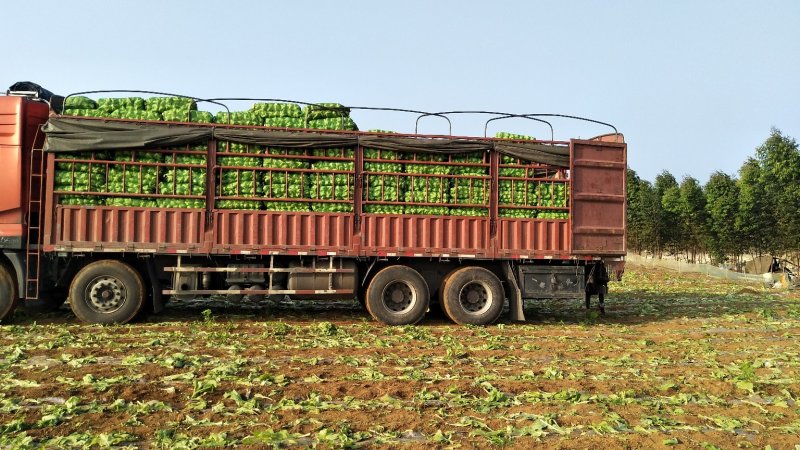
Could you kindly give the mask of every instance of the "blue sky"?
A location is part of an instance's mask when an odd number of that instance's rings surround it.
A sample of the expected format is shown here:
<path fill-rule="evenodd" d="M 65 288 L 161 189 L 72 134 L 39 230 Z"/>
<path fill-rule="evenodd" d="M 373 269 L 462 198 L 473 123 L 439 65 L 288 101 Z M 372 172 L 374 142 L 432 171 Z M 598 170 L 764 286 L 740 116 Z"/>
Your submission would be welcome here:
<path fill-rule="evenodd" d="M 28 9 L 37 13 L 4 20 L 0 35 L 7 44 L 6 61 L 0 65 L 0 87 L 21 80 L 34 81 L 59 94 L 98 89 L 139 89 L 172 92 L 200 97 L 272 97 L 314 102 L 333 101 L 355 106 L 384 106 L 431 111 L 474 109 L 522 113 L 559 113 L 586 116 L 615 124 L 629 142 L 629 165 L 643 177 L 651 180 L 664 168 L 679 178 L 688 174 L 704 182 L 715 169 L 734 174 L 775 126 L 790 136 L 800 139 L 800 2 L 796 1 L 431 1 L 166 1 L 74 1 L 33 1 Z M 413 133 L 415 117 L 409 115 L 359 112 L 353 115 L 361 129 L 379 128 Z M 557 121 L 555 138 L 588 137 L 607 132 L 604 128 L 588 124 Z M 493 124 L 489 132 L 507 131 L 548 138 L 547 128 L 519 119 Z M 455 135 L 483 135 L 483 118 L 456 117 L 452 128 Z M 421 124 L 420 133 L 447 133 L 445 123 L 431 118 Z M 249 104 L 231 102 L 232 109 L 246 109 Z"/>

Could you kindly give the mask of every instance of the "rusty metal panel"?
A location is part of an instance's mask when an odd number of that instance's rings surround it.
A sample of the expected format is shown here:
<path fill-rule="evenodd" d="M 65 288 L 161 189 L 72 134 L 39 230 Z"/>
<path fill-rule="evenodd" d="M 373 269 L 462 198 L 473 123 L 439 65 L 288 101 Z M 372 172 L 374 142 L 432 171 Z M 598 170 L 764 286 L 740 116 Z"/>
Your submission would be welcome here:
<path fill-rule="evenodd" d="M 7 224 L 12 223 L 21 224 L 22 220 L 21 205 L 23 158 L 22 154 L 23 132 L 22 127 L 23 119 L 22 115 L 23 105 L 21 97 L 0 97 L 0 165 L 3 169 L 3 175 L 0 179 L 0 223 Z M 21 236 L 21 226 L 18 236 Z"/>
<path fill-rule="evenodd" d="M 0 235 L 7 236 L 22 236 L 22 219 L 27 207 L 27 190 L 28 182 L 27 173 L 29 162 L 30 149 L 33 145 L 38 127 L 47 119 L 48 107 L 45 103 L 29 101 L 22 97 L 8 96 L 0 96 L 0 166 L 3 170 L 0 182 L 0 224 L 16 224 L 0 227 Z"/>
<path fill-rule="evenodd" d="M 308 252 L 337 252 L 337 254 L 349 254 L 352 249 L 353 223 L 353 214 L 298 212 L 247 211 L 239 210 L 218 210 L 213 213 L 214 233 L 214 252 L 223 253 L 235 250 L 242 250 L 263 252 L 270 250 L 283 251 L 290 250 Z"/>
<path fill-rule="evenodd" d="M 626 144 L 613 142 L 574 140 L 571 143 L 572 201 L 572 253 L 576 255 L 611 256 L 620 256 L 626 254 Z"/>
<path fill-rule="evenodd" d="M 524 219 L 500 218 L 498 222 L 498 257 L 514 257 L 541 258 L 545 257 L 562 258 L 568 257 L 570 246 L 569 220 Z"/>
<path fill-rule="evenodd" d="M 148 248 L 161 248 L 165 251 L 174 248 L 196 247 L 200 246 L 203 227 L 203 211 L 194 210 L 133 208 L 101 207 L 88 207 L 58 205 L 56 209 L 56 239 L 54 243 L 58 247 L 93 246 L 128 248 L 142 246 Z"/>
<path fill-rule="evenodd" d="M 385 252 L 397 253 L 440 254 L 466 254 L 478 256 L 488 256 L 490 252 L 489 218 L 482 217 L 417 216 L 412 215 L 365 215 L 362 248 L 366 257 Z"/>

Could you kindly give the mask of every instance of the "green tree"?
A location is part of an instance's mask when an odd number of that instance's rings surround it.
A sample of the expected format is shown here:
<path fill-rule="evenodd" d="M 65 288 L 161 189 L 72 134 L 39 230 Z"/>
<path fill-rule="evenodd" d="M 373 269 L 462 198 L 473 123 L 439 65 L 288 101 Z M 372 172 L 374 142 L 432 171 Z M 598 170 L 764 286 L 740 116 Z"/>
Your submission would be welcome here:
<path fill-rule="evenodd" d="M 685 240 L 684 248 L 690 256 L 690 261 L 695 262 L 698 254 L 702 252 L 707 236 L 707 227 L 708 223 L 706 209 L 706 197 L 701 185 L 695 178 L 687 176 L 683 178 L 679 188 L 679 214 Z"/>
<path fill-rule="evenodd" d="M 758 256 L 774 252 L 777 246 L 776 237 L 778 233 L 775 216 L 774 204 L 769 200 L 764 183 L 765 178 L 761 167 L 756 159 L 750 158 L 740 167 L 738 184 L 739 188 L 739 207 L 735 223 L 735 229 L 742 242 L 742 250 Z"/>
<path fill-rule="evenodd" d="M 739 190 L 736 181 L 727 174 L 717 171 L 710 178 L 705 186 L 706 206 L 706 212 L 708 216 L 708 249 L 714 262 L 719 263 L 728 260 L 728 256 L 739 256 L 741 249 L 741 243 L 735 230 L 735 225 L 739 209 Z"/>
<path fill-rule="evenodd" d="M 640 178 L 635 171 L 628 169 L 627 176 L 627 235 L 629 248 L 633 251 L 639 253 L 645 251 L 656 252 L 657 233 L 655 215 L 660 209 L 660 200 L 656 198 L 655 192 L 651 183 Z"/>
<path fill-rule="evenodd" d="M 800 199 L 800 154 L 796 140 L 782 135 L 780 131 L 773 127 L 769 138 L 755 151 L 762 170 L 762 182 L 768 201 L 774 205 L 774 219 L 777 225 L 776 250 L 786 252 L 800 252 Z"/>
<path fill-rule="evenodd" d="M 665 170 L 660 173 L 655 179 L 654 188 L 655 194 L 660 203 L 659 207 L 652 211 L 656 224 L 657 237 L 656 242 L 656 249 L 659 257 L 663 250 L 668 250 L 674 253 L 679 246 L 680 238 L 680 231 L 678 218 L 678 214 L 675 210 L 675 199 L 680 196 L 676 191 L 678 188 L 678 184 L 674 176 Z"/>

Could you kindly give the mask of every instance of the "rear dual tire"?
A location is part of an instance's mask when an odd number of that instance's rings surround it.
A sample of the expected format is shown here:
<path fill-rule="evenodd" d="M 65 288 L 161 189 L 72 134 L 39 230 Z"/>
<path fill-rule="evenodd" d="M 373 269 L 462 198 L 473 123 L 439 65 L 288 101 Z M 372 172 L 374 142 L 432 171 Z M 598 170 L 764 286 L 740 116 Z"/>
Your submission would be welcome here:
<path fill-rule="evenodd" d="M 492 272 L 482 267 L 470 266 L 457 269 L 448 274 L 444 279 L 440 291 L 440 302 L 447 316 L 454 322 L 458 324 L 487 325 L 496 321 L 502 312 L 505 299 L 504 291 L 500 279 Z"/>
<path fill-rule="evenodd" d="M 422 276 L 415 270 L 407 266 L 396 265 L 384 268 L 372 278 L 366 291 L 365 300 L 366 307 L 370 315 L 377 320 L 389 325 L 406 325 L 418 323 L 425 315 L 429 308 L 430 296 L 427 284 Z"/>

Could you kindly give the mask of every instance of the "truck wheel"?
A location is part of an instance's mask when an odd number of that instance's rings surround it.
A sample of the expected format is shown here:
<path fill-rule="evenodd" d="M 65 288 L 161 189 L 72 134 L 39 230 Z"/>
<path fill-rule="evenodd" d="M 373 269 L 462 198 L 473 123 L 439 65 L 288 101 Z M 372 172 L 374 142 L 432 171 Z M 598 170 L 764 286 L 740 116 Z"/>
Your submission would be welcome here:
<path fill-rule="evenodd" d="M 18 303 L 17 284 L 16 280 L 11 271 L 4 265 L 0 264 L 0 323 L 6 323 L 13 314 Z"/>
<path fill-rule="evenodd" d="M 485 268 L 472 266 L 458 269 L 447 276 L 441 289 L 442 293 L 442 302 L 445 312 L 450 319 L 459 324 L 487 325 L 497 320 L 502 311 L 505 298 L 501 282 L 495 274 Z"/>
<path fill-rule="evenodd" d="M 417 323 L 422 319 L 428 310 L 430 300 L 428 287 L 423 277 L 415 270 L 409 267 L 401 265 L 395 265 L 383 269 L 374 276 L 367 289 L 365 301 L 367 309 L 372 317 L 388 325 L 404 325 Z"/>
<path fill-rule="evenodd" d="M 128 264 L 114 260 L 102 260 L 86 265 L 74 278 L 70 287 L 70 299 L 71 309 L 82 322 L 107 324 L 112 323 L 126 323 L 133 319 L 142 308 L 145 303 L 145 292 L 143 279 L 139 273 Z"/>

